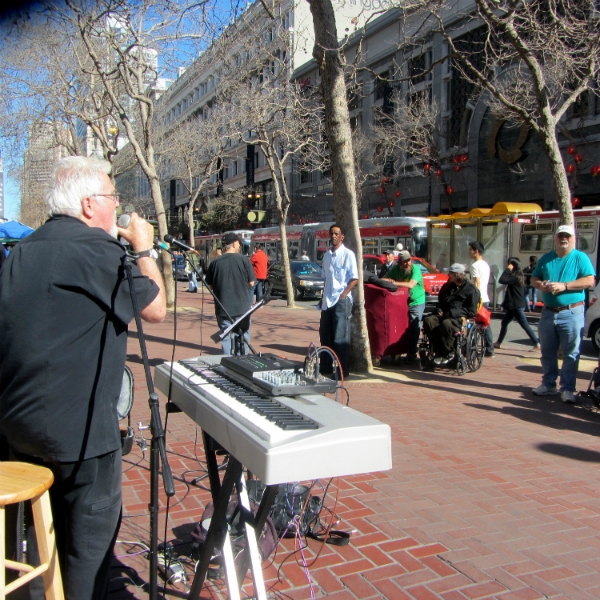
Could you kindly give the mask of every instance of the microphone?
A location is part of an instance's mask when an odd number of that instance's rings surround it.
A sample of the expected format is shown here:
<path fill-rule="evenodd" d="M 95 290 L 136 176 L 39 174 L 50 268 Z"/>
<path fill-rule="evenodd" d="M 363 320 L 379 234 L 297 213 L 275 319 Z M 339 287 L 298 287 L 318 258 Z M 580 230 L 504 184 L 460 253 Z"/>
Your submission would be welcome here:
<path fill-rule="evenodd" d="M 166 234 L 163 239 L 170 244 L 178 247 L 185 251 L 198 254 L 198 252 L 193 248 L 179 240 L 175 239 L 171 234 Z"/>
<path fill-rule="evenodd" d="M 128 214 L 124 213 L 119 216 L 119 217 L 117 221 L 117 225 L 121 228 L 124 229 L 128 228 L 129 225 L 131 221 L 131 216 Z"/>
<path fill-rule="evenodd" d="M 154 238 L 154 247 L 157 249 L 166 251 L 171 254 L 173 254 L 173 253 L 169 246 L 163 242 L 161 242 L 158 238 Z"/>

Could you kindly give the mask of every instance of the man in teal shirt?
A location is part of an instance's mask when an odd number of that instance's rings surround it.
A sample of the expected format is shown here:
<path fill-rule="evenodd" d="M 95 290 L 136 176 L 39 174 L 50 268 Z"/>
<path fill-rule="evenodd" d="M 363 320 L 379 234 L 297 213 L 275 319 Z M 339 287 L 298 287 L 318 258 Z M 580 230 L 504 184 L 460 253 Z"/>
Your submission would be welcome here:
<path fill-rule="evenodd" d="M 560 373 L 560 393 L 563 402 L 573 404 L 580 351 L 581 336 L 584 324 L 584 307 L 585 289 L 595 286 L 594 269 L 588 256 L 575 248 L 575 231 L 572 225 L 559 225 L 555 238 L 556 249 L 542 256 L 535 267 L 531 279 L 531 285 L 540 291 L 544 305 L 538 328 L 541 347 L 541 359 L 543 371 L 542 384 L 533 390 L 534 395 L 553 395 L 558 393 L 556 381 L 559 374 L 558 365 L 558 349 L 562 346 L 563 364 Z"/>
<path fill-rule="evenodd" d="M 398 256 L 398 263 L 388 270 L 384 279 L 385 280 L 393 281 L 398 287 L 403 287 L 409 289 L 409 347 L 408 354 L 404 362 L 410 364 L 416 362 L 421 323 L 425 307 L 426 296 L 423 279 L 422 272 L 419 266 L 414 264 L 408 251 L 401 251 Z"/>

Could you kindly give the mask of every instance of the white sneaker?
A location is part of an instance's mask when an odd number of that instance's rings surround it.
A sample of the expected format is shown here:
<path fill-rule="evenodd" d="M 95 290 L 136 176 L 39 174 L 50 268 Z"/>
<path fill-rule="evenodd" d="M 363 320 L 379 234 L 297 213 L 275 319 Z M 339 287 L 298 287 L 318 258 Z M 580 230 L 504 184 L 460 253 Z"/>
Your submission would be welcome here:
<path fill-rule="evenodd" d="M 574 404 L 575 402 L 574 392 L 567 390 L 563 390 L 561 393 L 561 399 L 563 403 L 570 404 Z"/>
<path fill-rule="evenodd" d="M 557 390 L 556 386 L 551 387 L 549 388 L 543 384 L 538 387 L 532 390 L 533 394 L 538 395 L 536 396 L 554 395 L 558 394 L 558 390 Z"/>

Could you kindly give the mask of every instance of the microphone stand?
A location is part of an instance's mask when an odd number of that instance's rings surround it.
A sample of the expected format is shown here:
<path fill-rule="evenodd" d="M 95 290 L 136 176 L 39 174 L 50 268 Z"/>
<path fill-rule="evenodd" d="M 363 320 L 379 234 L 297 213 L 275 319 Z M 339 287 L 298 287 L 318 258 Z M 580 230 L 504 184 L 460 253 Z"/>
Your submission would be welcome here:
<path fill-rule="evenodd" d="M 160 465 L 162 461 L 163 486 L 167 497 L 172 497 L 175 493 L 172 474 L 168 461 L 165 448 L 164 431 L 161 421 L 158 396 L 154 388 L 142 326 L 141 315 L 134 288 L 131 264 L 136 259 L 126 254 L 124 264 L 130 291 L 147 386 L 149 393 L 149 404 L 151 416 L 151 446 L 150 457 L 151 491 L 149 507 L 150 517 L 150 547 L 149 596 L 150 600 L 158 600 L 158 526 L 159 500 L 158 495 L 159 489 L 158 478 Z"/>
<path fill-rule="evenodd" d="M 199 270 L 192 262 L 187 251 L 181 250 L 188 264 L 195 272 L 199 281 L 209 291 L 215 302 L 222 310 L 231 324 L 223 333 L 217 332 L 210 337 L 215 342 L 222 341 L 226 336 L 230 334 L 235 327 L 241 324 L 244 319 L 252 314 L 256 309 L 265 304 L 263 300 L 259 301 L 248 311 L 234 322 L 222 303 L 216 295 L 210 286 L 206 283 L 203 271 Z M 239 347 L 242 355 L 245 354 L 244 349 L 246 343 L 253 354 L 257 354 L 256 350 L 252 347 L 250 343 L 244 339 L 242 327 L 239 326 L 235 332 L 236 341 L 233 347 Z"/>

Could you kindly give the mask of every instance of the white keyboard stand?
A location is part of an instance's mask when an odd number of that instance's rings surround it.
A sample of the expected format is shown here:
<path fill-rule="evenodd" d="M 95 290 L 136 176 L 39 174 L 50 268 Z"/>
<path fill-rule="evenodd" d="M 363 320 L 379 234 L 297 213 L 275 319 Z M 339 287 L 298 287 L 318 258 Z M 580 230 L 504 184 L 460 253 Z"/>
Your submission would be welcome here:
<path fill-rule="evenodd" d="M 197 600 L 206 578 L 210 562 L 216 550 L 221 551 L 225 567 L 227 588 L 230 600 L 240 600 L 240 590 L 249 567 L 252 573 L 255 597 L 259 600 L 267 600 L 260 556 L 257 539 L 262 531 L 278 490 L 278 485 L 267 486 L 255 517 L 252 512 L 245 482 L 242 464 L 229 453 L 227 469 L 222 483 L 219 478 L 216 451 L 221 448 L 209 435 L 203 432 L 204 444 L 207 462 L 207 467 L 214 507 L 214 511 L 200 556 L 193 582 L 188 596 L 189 600 Z M 245 530 L 246 547 L 242 552 L 237 570 L 227 524 L 227 508 L 235 487 L 240 497 L 240 518 Z"/>

